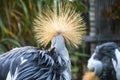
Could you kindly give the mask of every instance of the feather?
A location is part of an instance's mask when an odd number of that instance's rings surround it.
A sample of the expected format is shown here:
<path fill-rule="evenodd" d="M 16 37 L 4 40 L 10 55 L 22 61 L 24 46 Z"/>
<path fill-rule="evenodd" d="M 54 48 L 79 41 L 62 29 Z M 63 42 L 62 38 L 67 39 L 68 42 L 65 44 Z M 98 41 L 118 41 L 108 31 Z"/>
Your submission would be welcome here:
<path fill-rule="evenodd" d="M 90 58 L 87 65 L 89 70 L 91 71 L 95 71 L 94 72 L 98 77 L 99 75 L 100 80 L 119 80 L 119 77 L 117 77 L 118 72 L 119 74 L 119 69 L 116 69 L 117 65 L 119 66 L 119 56 L 117 55 L 120 55 L 119 48 L 117 44 L 113 42 L 107 42 L 102 44 L 98 46 L 97 46 L 94 52 Z M 115 61 L 115 65 L 114 63 Z"/>
<path fill-rule="evenodd" d="M 49 51 L 45 51 L 43 50 L 39 50 L 34 47 L 30 46 L 25 46 L 27 47 L 23 47 L 16 49 L 12 50 L 2 55 L 0 55 L 0 80 L 7 80 L 5 79 L 10 80 L 72 80 L 68 77 L 70 76 L 68 72 L 67 73 L 68 69 L 69 68 L 67 68 L 69 64 L 69 62 L 65 63 L 65 62 L 61 57 L 61 59 L 59 58 L 58 60 L 58 56 L 59 57 L 57 54 L 51 55 L 49 53 Z M 26 62 L 22 63 L 22 60 L 26 60 Z M 55 49 L 51 49 L 52 51 L 50 51 L 51 52 L 54 50 Z M 54 58 L 55 56 L 55 60 Z M 59 60 L 60 59 L 60 62 Z"/>
<path fill-rule="evenodd" d="M 41 45 L 46 46 L 47 46 L 47 45 L 53 38 L 54 37 L 59 34 L 61 34 L 64 38 L 66 41 L 66 42 L 69 46 L 73 46 L 77 48 L 80 43 L 81 39 L 82 41 L 83 35 L 84 35 L 86 31 L 85 30 L 85 24 L 81 16 L 81 13 L 77 13 L 74 8 L 71 8 L 65 5 L 60 4 L 58 7 L 59 7 L 57 11 L 57 13 L 55 9 L 51 9 L 49 8 L 45 10 L 43 10 L 41 14 L 40 14 L 35 18 L 33 24 L 34 22 L 34 28 L 35 36 L 39 43 L 41 43 Z"/>

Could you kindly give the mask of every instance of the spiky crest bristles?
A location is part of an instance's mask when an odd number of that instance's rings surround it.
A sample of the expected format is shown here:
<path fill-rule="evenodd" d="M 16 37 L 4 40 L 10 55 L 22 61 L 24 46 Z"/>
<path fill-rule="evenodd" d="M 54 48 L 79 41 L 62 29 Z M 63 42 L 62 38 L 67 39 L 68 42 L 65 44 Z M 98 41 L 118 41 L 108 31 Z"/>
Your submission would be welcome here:
<path fill-rule="evenodd" d="M 71 46 L 78 47 L 78 43 L 79 45 L 81 40 L 82 39 L 84 34 L 85 34 L 85 25 L 83 21 L 81 15 L 80 17 L 80 13 L 76 13 L 75 9 L 73 9 L 64 5 L 60 5 L 58 9 L 59 10 L 49 9 L 42 11 L 42 13 L 37 16 L 37 17 L 34 21 L 34 32 L 37 34 L 35 35 L 39 43 L 40 43 L 45 46 L 52 40 L 52 38 L 58 34 L 60 34 L 64 37 L 67 44 Z"/>

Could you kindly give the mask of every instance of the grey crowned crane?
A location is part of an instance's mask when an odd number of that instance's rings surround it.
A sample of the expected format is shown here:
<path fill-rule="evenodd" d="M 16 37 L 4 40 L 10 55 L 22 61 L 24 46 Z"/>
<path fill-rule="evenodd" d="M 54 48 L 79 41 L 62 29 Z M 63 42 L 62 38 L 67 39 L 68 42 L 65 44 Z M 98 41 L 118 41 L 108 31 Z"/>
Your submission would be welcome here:
<path fill-rule="evenodd" d="M 88 65 L 87 66 L 90 71 L 93 71 L 92 75 L 94 72 L 95 76 L 96 76 L 100 79 L 99 80 L 120 80 L 120 49 L 118 45 L 116 43 L 112 42 L 106 42 L 108 43 L 104 43 L 102 44 L 97 46 L 94 52 L 88 61 Z M 92 79 L 94 80 L 98 80 L 99 79 Z M 87 79 L 85 80 L 90 80 L 88 79 Z"/>
<path fill-rule="evenodd" d="M 51 42 L 51 46 L 49 50 L 44 50 L 36 48 L 37 47 L 28 46 L 17 48 L 15 48 L 1 55 L 0 56 L 0 80 L 71 80 L 71 64 L 67 48 L 66 49 L 66 44 L 76 47 L 79 45 L 81 38 L 82 40 L 83 35 L 85 32 L 84 24 L 82 18 L 80 17 L 80 13 L 76 13 L 74 9 L 63 7 L 63 4 L 61 7 L 60 5 L 56 13 L 55 11 L 57 10 L 49 9 L 48 9 L 44 11 L 39 15 L 35 18 L 34 23 L 34 30 L 36 39 L 41 43 L 41 45 L 47 46 L 49 42 Z"/>

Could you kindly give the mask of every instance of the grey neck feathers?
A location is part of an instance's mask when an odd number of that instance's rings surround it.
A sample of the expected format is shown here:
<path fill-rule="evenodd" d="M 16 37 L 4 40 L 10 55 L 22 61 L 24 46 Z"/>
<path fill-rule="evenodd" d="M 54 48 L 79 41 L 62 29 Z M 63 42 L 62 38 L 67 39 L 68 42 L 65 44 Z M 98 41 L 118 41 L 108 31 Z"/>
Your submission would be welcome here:
<path fill-rule="evenodd" d="M 65 45 L 65 42 L 63 36 L 59 34 L 60 35 L 55 36 L 52 40 L 51 44 L 51 48 L 55 48 L 56 55 L 57 53 L 58 55 L 58 63 L 62 66 L 60 67 L 64 67 L 64 72 L 63 70 L 61 75 L 65 76 L 65 80 L 71 80 L 71 63 L 69 58 L 68 51 Z"/>
<path fill-rule="evenodd" d="M 65 45 L 65 41 L 62 35 L 61 36 L 60 34 L 56 36 L 52 39 L 51 44 L 51 48 L 55 47 L 53 48 L 55 48 L 55 52 L 62 57 L 67 60 L 69 60 L 68 50 L 67 49 Z"/>

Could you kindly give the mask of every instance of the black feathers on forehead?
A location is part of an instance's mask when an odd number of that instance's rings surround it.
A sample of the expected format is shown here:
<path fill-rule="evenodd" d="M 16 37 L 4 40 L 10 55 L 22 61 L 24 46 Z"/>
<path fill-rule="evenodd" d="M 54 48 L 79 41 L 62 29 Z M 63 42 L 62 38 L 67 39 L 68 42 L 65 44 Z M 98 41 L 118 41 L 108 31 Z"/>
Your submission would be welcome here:
<path fill-rule="evenodd" d="M 108 43 L 104 43 L 98 46 L 98 48 L 103 49 L 103 48 L 108 49 L 113 49 L 118 48 L 117 44 L 113 42 L 106 42 Z"/>
<path fill-rule="evenodd" d="M 95 50 L 95 54 L 94 59 L 96 59 L 102 62 L 103 66 L 102 74 L 98 77 L 100 77 L 100 80 L 116 80 L 116 76 L 115 78 L 116 75 L 116 72 L 115 71 L 112 63 L 112 59 L 114 59 L 117 63 L 117 59 L 115 55 L 116 53 L 115 54 L 115 49 L 118 49 L 118 47 L 116 43 L 112 42 L 106 42 L 108 43 L 104 43 L 102 44 L 97 46 Z"/>
<path fill-rule="evenodd" d="M 98 59 L 96 58 L 101 59 L 103 57 L 107 57 L 112 58 L 117 61 L 115 54 L 115 49 L 118 48 L 117 44 L 113 42 L 106 42 L 108 43 L 104 43 L 96 47 L 95 52 L 96 54 L 95 58 Z"/>

